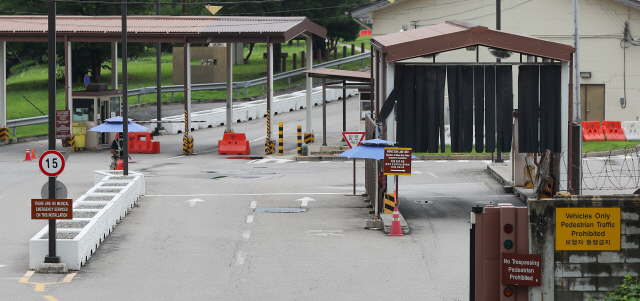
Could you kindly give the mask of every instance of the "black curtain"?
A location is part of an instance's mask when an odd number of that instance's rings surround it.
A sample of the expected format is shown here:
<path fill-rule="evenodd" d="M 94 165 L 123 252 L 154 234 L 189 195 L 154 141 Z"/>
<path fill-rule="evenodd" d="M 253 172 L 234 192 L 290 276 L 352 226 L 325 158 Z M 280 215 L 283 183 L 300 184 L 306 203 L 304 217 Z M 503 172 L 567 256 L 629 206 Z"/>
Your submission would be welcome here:
<path fill-rule="evenodd" d="M 540 67 L 540 152 L 544 152 L 548 149 L 552 152 L 557 153 L 561 153 L 561 138 L 560 134 L 561 124 L 561 66 L 555 65 L 544 65 Z"/>
<path fill-rule="evenodd" d="M 484 66 L 474 66 L 474 105 L 475 145 L 475 149 L 476 153 L 482 153 L 484 150 L 484 110 L 485 106 L 484 81 Z"/>
<path fill-rule="evenodd" d="M 518 152 L 523 153 L 539 153 L 538 139 L 539 93 L 539 88 L 540 70 L 538 65 L 523 65 L 519 67 L 518 80 Z"/>
<path fill-rule="evenodd" d="M 447 66 L 447 77 L 448 89 L 449 101 L 450 123 L 451 145 L 451 152 L 459 152 L 462 150 L 459 146 L 458 139 L 461 135 L 459 131 L 459 119 L 460 114 L 459 110 L 458 99 L 459 99 L 457 90 L 458 82 L 459 77 L 461 77 L 461 66 Z"/>
<path fill-rule="evenodd" d="M 415 140 L 412 148 L 414 152 L 427 152 L 427 139 L 430 135 L 430 122 L 434 119 L 429 115 L 430 110 L 428 104 L 427 89 L 427 81 L 426 66 L 414 66 L 415 84 L 415 107 L 414 111 L 415 117 Z M 435 84 L 433 81 L 431 85 Z"/>
<path fill-rule="evenodd" d="M 509 152 L 511 149 L 513 122 L 513 82 L 512 67 L 509 65 L 496 66 L 496 119 L 497 141 L 497 152 Z"/>
<path fill-rule="evenodd" d="M 495 76 L 496 70 L 495 66 L 485 66 L 485 122 L 486 152 L 491 153 L 495 152 L 496 141 L 495 137 L 496 131 L 496 124 L 495 126 L 496 118 L 496 102 L 495 91 L 496 87 L 495 82 Z"/>

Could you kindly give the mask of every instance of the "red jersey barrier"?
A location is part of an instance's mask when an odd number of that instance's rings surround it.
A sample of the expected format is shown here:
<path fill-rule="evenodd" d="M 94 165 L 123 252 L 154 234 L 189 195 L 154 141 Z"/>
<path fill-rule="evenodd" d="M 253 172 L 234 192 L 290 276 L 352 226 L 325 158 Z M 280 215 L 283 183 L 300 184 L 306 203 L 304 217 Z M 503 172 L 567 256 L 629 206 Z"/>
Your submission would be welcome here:
<path fill-rule="evenodd" d="M 224 133 L 223 140 L 218 140 L 218 153 L 221 155 L 250 155 L 250 146 L 248 142 L 244 133 Z"/>
<path fill-rule="evenodd" d="M 129 134 L 129 144 L 128 148 L 130 153 L 147 153 L 145 154 L 160 153 L 160 145 L 159 141 L 153 140 L 151 133 L 147 132 L 133 132 Z"/>
<path fill-rule="evenodd" d="M 605 135 L 607 140 L 610 141 L 626 141 L 626 138 L 622 129 L 620 121 L 603 121 L 602 129 L 603 129 Z"/>
<path fill-rule="evenodd" d="M 582 122 L 583 130 L 583 141 L 604 141 L 605 137 L 599 121 L 584 121 Z"/>

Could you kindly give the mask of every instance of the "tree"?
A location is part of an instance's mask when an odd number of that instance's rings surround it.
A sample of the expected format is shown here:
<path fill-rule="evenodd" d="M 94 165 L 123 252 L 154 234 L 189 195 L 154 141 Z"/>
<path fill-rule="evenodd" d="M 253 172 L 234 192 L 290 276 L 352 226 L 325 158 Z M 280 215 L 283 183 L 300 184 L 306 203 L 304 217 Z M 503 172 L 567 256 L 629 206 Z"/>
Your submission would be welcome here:
<path fill-rule="evenodd" d="M 354 40 L 361 26 L 348 17 L 344 15 L 345 11 L 352 9 L 360 5 L 369 3 L 369 0 L 326 0 L 322 1 L 312 0 L 286 0 L 282 2 L 265 3 L 260 0 L 254 0 L 262 3 L 224 6 L 218 14 L 223 15 L 258 16 L 305 16 L 311 20 L 326 28 L 328 32 L 327 37 L 328 43 L 322 43 L 325 41 L 314 41 L 314 54 L 317 49 L 325 50 L 328 44 L 329 49 L 333 50 L 337 44 L 339 40 Z M 274 58 L 279 58 L 280 48 L 280 44 L 274 44 Z M 274 72 L 280 71 L 280 59 L 274 59 Z M 248 55 L 245 60 L 249 59 Z M 324 50 L 322 54 L 324 57 Z"/>

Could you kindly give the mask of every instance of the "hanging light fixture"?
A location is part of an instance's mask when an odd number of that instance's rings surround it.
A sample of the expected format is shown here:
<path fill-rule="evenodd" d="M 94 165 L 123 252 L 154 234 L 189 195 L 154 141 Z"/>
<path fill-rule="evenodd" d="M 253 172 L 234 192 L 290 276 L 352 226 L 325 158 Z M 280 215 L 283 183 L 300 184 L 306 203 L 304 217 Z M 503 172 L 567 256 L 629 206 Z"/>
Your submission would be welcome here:
<path fill-rule="evenodd" d="M 492 47 L 488 48 L 488 49 L 491 55 L 498 59 L 505 59 L 509 58 L 512 54 L 512 53 L 513 52 L 502 49 L 496 48 L 490 48 Z"/>

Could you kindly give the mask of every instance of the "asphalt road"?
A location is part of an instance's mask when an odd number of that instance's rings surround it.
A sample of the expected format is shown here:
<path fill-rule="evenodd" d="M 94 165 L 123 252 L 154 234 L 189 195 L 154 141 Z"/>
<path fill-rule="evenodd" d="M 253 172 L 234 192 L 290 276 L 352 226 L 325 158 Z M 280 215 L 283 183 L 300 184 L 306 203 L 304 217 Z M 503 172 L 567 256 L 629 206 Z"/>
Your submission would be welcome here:
<path fill-rule="evenodd" d="M 20 281 L 28 270 L 29 239 L 45 225 L 45 221 L 30 220 L 30 199 L 39 197 L 41 186 L 47 181 L 34 162 L 23 162 L 25 147 L 39 147 L 44 141 L 0 147 L 0 255 L 0 300 L 361 300 L 365 299 L 396 300 L 468 300 L 469 212 L 473 205 L 503 202 L 524 205 L 520 200 L 503 192 L 501 186 L 485 172 L 486 162 L 414 161 L 412 176 L 399 177 L 400 210 L 411 227 L 411 234 L 401 237 L 388 237 L 380 231 L 364 229 L 366 218 L 371 218 L 364 197 L 345 196 L 353 192 L 352 162 L 288 162 L 296 152 L 295 129 L 298 124 L 304 125 L 305 111 L 297 111 L 274 116 L 273 122 L 285 122 L 285 156 L 269 160 L 228 159 L 216 153 L 217 140 L 221 139 L 224 127 L 195 131 L 195 156 L 181 156 L 182 135 L 161 136 L 161 154 L 134 154 L 130 169 L 143 172 L 146 182 L 146 194 L 100 246 L 88 262 L 69 282 L 61 283 L 67 275 L 33 275 L 24 283 Z M 58 180 L 68 187 L 70 198 L 76 199 L 93 185 L 93 171 L 109 168 L 108 150 L 73 153 Z M 262 156 L 266 125 L 264 119 L 234 125 L 235 132 L 244 132 L 251 143 L 252 156 Z M 339 137 L 342 130 L 341 100 L 328 105 L 328 136 Z M 273 213 L 255 212 L 254 208 L 276 208 L 299 207 L 303 198 L 311 198 L 305 213 Z M 357 192 L 364 193 L 364 163 L 357 162 Z M 314 107 L 316 142 L 321 138 L 321 107 Z M 360 125 L 356 118 L 349 118 L 346 130 L 358 130 Z M 350 114 L 356 116 L 357 100 L 353 98 L 347 102 Z"/>

